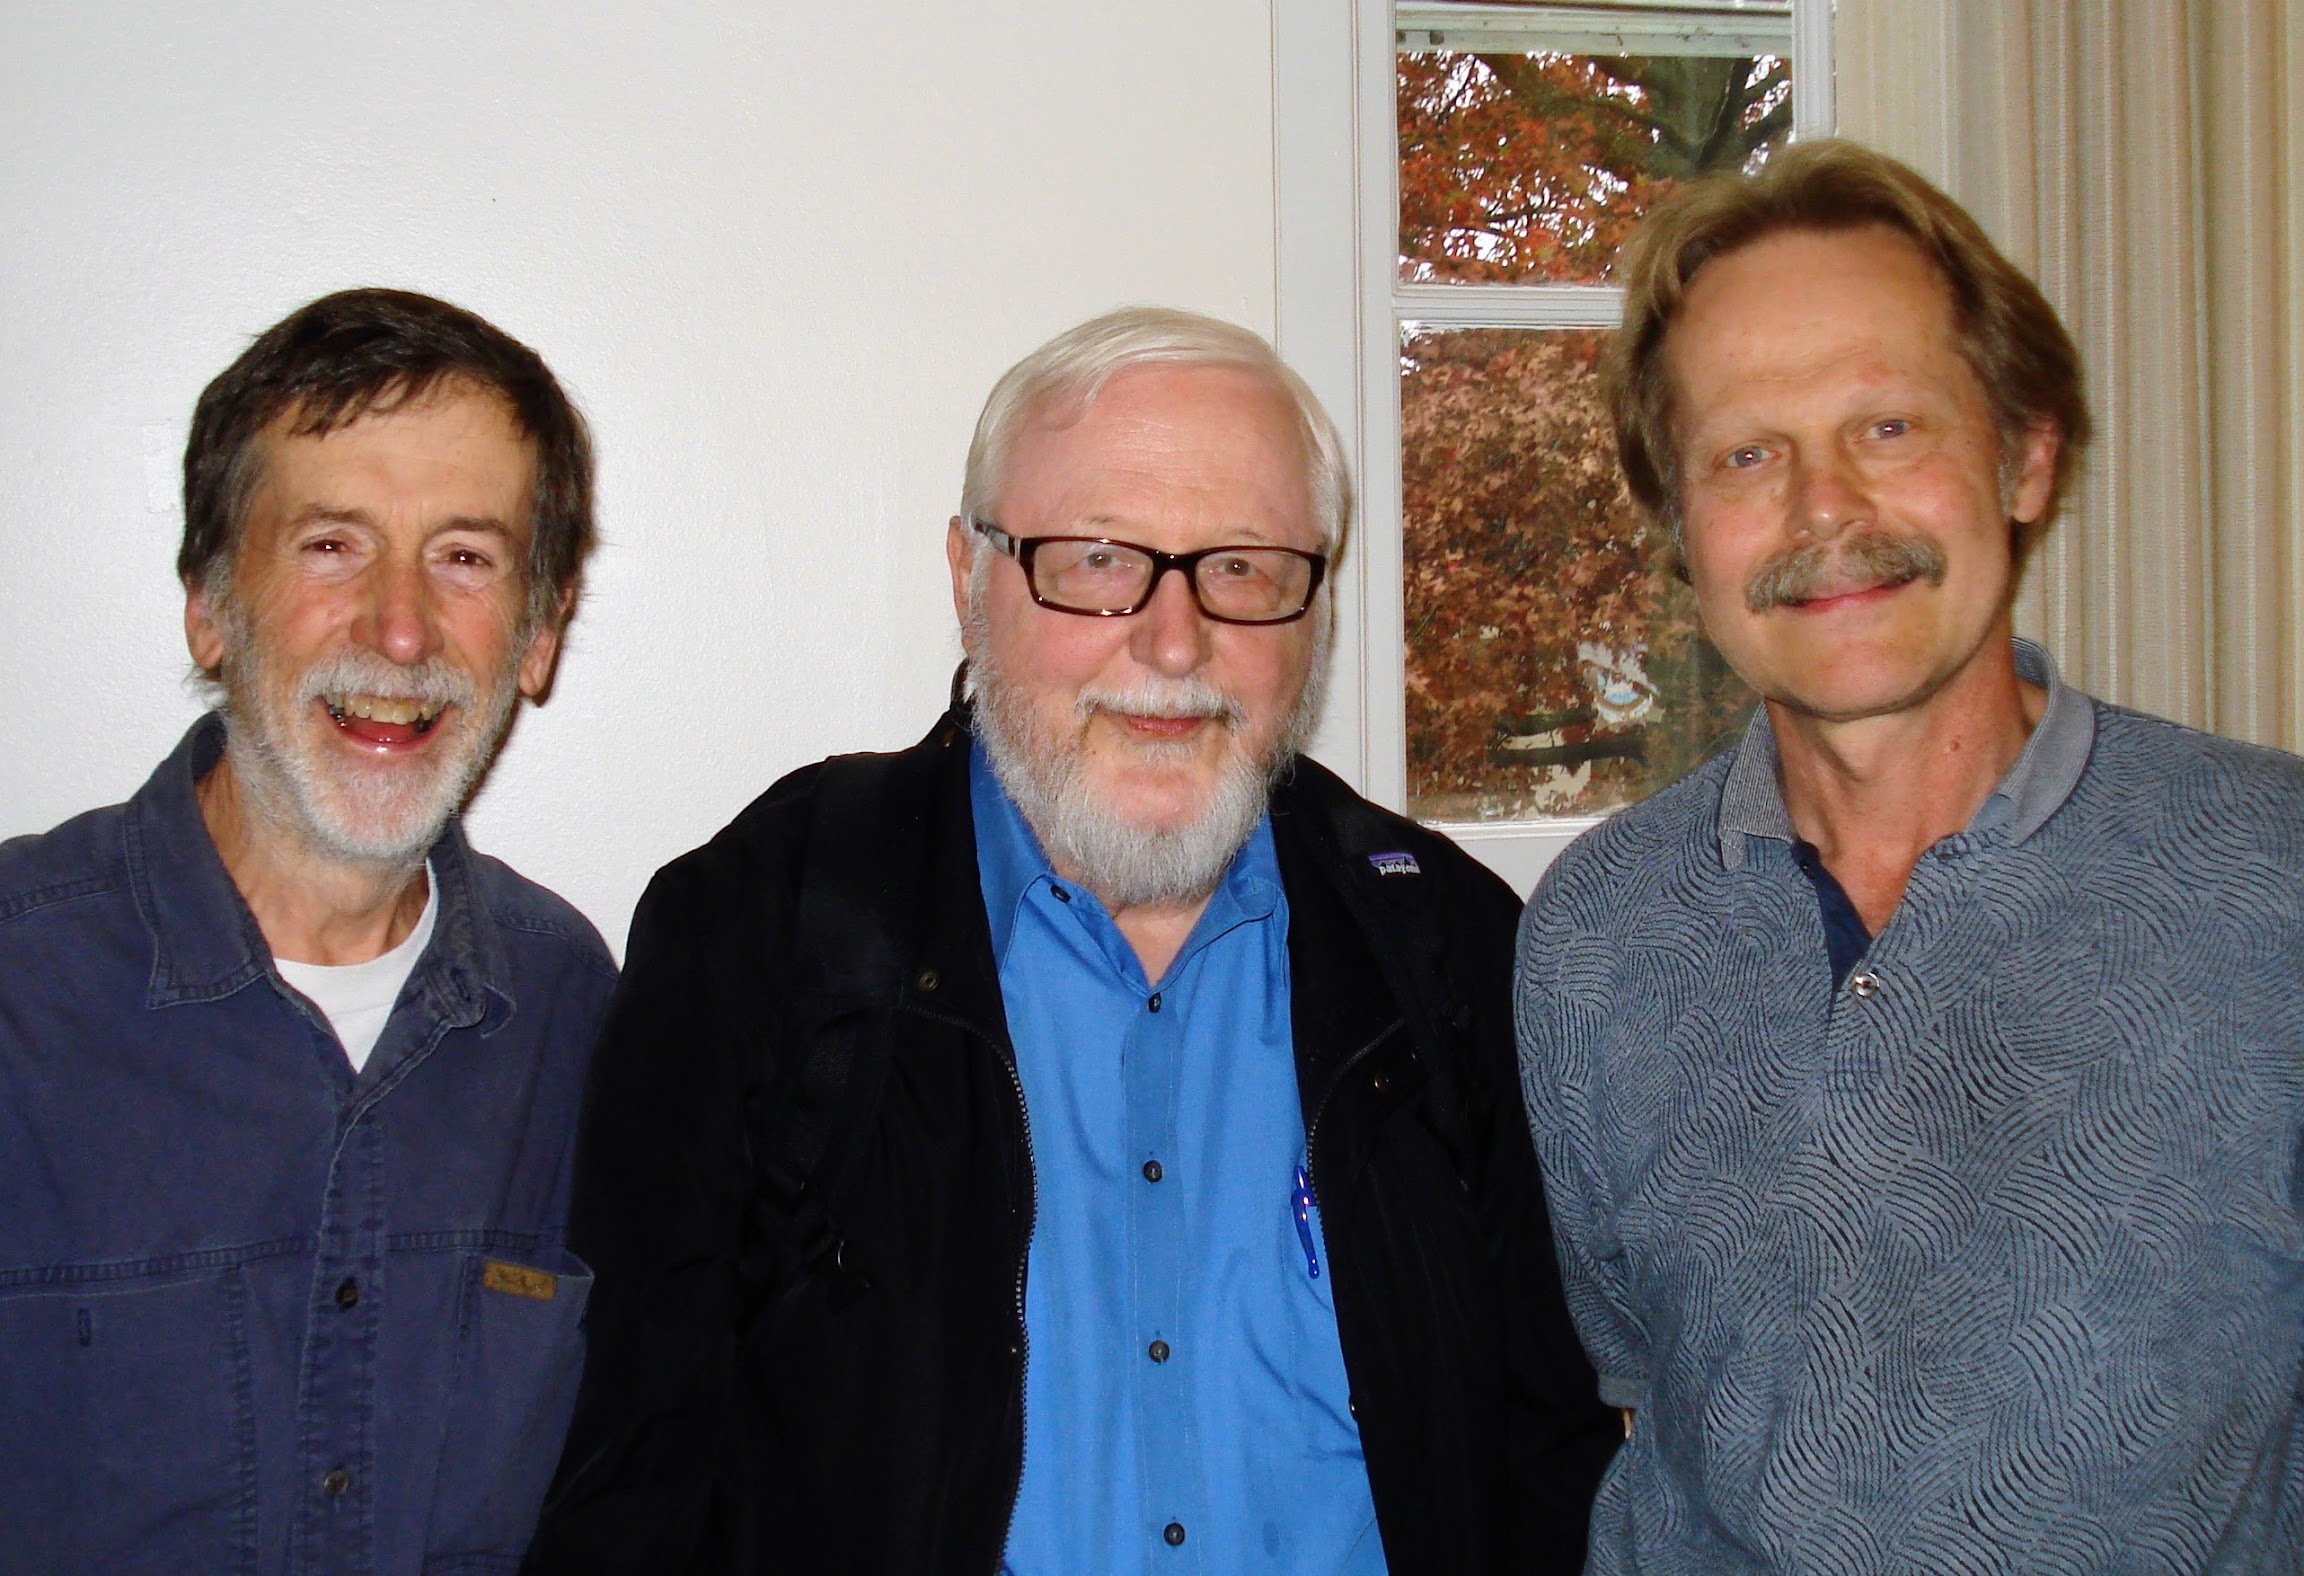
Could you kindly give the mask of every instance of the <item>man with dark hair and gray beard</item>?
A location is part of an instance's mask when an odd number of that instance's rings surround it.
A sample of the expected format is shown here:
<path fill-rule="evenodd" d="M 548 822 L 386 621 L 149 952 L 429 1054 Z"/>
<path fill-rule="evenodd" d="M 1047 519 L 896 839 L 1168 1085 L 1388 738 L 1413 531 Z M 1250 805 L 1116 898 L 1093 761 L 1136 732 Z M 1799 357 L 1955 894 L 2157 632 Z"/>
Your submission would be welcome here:
<path fill-rule="evenodd" d="M 709 845 L 666 868 L 643 901 L 587 1100 L 572 1241 L 596 1272 L 585 1392 L 530 1568 L 543 1571 L 1476 1572 L 1578 1570 L 1590 1497 L 1615 1432 L 1566 1319 L 1512 1069 L 1507 984 L 1515 904 L 1508 889 L 1445 841 L 1366 802 L 1300 753 L 1315 721 L 1331 613 L 1323 588 L 1351 508 L 1337 434 L 1307 389 L 1254 334 L 1190 313 L 1133 309 L 1061 334 L 1001 379 L 982 415 L 946 547 L 967 662 L 954 709 L 909 752 L 828 760 L 782 781 Z"/>
<path fill-rule="evenodd" d="M 0 846 L 0 1484 L 0 1566 L 24 1572 L 416 1572 L 510 1567 L 531 1532 L 574 1398 L 586 1283 L 561 1244 L 578 1098 L 615 969 L 593 927 L 559 898 L 469 848 L 456 817 L 525 697 L 545 693 L 593 533 L 591 452 L 582 420 L 538 355 L 466 310 L 409 292 L 363 288 L 315 300 L 259 336 L 200 396 L 186 449 L 181 577 L 191 658 L 215 702 L 133 799 Z"/>

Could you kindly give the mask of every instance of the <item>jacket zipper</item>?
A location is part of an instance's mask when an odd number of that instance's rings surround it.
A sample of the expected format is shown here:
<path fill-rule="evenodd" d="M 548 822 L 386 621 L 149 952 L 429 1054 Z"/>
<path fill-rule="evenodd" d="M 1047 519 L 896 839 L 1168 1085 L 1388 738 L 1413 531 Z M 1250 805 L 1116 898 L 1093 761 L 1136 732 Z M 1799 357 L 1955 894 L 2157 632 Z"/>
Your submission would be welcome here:
<path fill-rule="evenodd" d="M 1024 1248 L 1017 1261 L 1014 1289 L 1018 1360 L 1017 1396 L 1019 1412 L 1019 1454 L 1000 1546 L 995 1552 L 994 1576 L 1005 1568 L 1005 1551 L 1018 1507 L 1028 1445 L 1029 1414 L 1026 1402 L 1026 1381 L 1029 1363 L 1029 1341 L 1025 1304 L 1030 1242 L 1036 1225 L 1036 1164 L 1028 1107 L 1012 1054 L 997 1056 L 1014 1091 L 1027 1161 L 1027 1188 Z"/>
<path fill-rule="evenodd" d="M 1352 1069 L 1406 1025 L 1406 1018 L 1398 1018 L 1352 1054 L 1339 1069 L 1320 1105 L 1316 1110 L 1306 1135 L 1306 1164 L 1307 1180 L 1313 1193 L 1316 1207 L 1319 1191 L 1319 1170 L 1317 1161 L 1316 1136 L 1330 1106 Z M 1331 1274 L 1333 1278 L 1334 1248 L 1330 1243 Z"/>

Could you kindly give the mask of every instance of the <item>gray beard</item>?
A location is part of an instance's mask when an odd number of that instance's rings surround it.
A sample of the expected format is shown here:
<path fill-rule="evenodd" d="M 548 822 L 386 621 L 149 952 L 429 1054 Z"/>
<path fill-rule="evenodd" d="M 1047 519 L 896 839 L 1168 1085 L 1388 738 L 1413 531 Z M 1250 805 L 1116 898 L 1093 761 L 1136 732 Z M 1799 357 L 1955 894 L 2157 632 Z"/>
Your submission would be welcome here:
<path fill-rule="evenodd" d="M 1042 738 L 1028 707 L 1014 703 L 1011 690 L 987 676 L 978 688 L 977 729 L 1000 784 L 1037 835 L 1048 858 L 1099 897 L 1109 909 L 1194 901 L 1210 895 L 1264 813 L 1277 763 L 1258 763 L 1235 749 L 1225 761 L 1205 812 L 1189 826 L 1165 830 L 1138 825 L 1108 811 L 1083 769 L 1084 742 L 1079 738 Z"/>
<path fill-rule="evenodd" d="M 967 636 L 976 705 L 976 730 L 1001 786 L 1040 840 L 1042 851 L 1111 909 L 1195 902 L 1211 895 L 1265 813 L 1273 784 L 1283 775 L 1316 726 L 1326 665 L 1323 639 L 1303 691 L 1267 758 L 1254 758 L 1236 744 L 1246 713 L 1238 701 L 1200 680 L 1145 681 L 1122 693 L 1083 691 L 1074 713 L 1083 726 L 1099 705 L 1129 712 L 1215 715 L 1232 743 L 1205 811 L 1191 824 L 1170 830 L 1139 825 L 1116 814 L 1103 803 L 1084 769 L 1085 741 L 1082 732 L 1053 736 L 992 663 L 982 634 L 981 599 L 974 597 Z"/>
<path fill-rule="evenodd" d="M 419 865 L 487 767 L 510 721 L 518 697 L 515 654 L 484 697 L 467 674 L 436 658 L 405 669 L 370 651 L 345 650 L 294 680 L 283 715 L 270 688 L 269 656 L 237 608 L 227 602 L 222 617 L 228 645 L 222 668 L 228 753 L 237 783 L 266 822 L 292 831 L 312 851 L 342 863 L 412 869 Z M 346 690 L 453 703 L 464 713 L 453 722 L 463 737 L 439 740 L 446 747 L 427 780 L 395 783 L 383 774 L 332 771 L 309 751 L 295 729 L 297 716 L 324 693 Z"/>

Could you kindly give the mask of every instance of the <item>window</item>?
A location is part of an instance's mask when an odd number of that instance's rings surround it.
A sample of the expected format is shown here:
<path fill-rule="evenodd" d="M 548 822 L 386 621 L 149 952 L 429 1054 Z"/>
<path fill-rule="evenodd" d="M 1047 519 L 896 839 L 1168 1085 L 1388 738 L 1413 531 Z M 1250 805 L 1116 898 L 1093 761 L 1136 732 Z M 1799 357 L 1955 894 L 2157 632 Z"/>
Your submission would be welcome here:
<path fill-rule="evenodd" d="M 1752 168 L 1794 131 L 1829 126 L 1828 71 L 1801 73 L 1800 59 L 1827 60 L 1828 11 L 1806 2 L 1562 5 L 1360 0 L 1351 6 L 1280 0 L 1275 11 L 1280 163 L 1282 348 L 1344 418 L 1357 417 L 1364 499 L 1337 703 L 1322 754 L 1357 756 L 1365 792 L 1453 834 L 1525 890 L 1567 839 L 1732 743 L 1752 700 L 1698 631 L 1687 589 L 1665 569 L 1621 487 L 1596 387 L 1596 359 L 1621 302 L 1605 280 L 1617 243 L 1649 204 L 1678 181 L 1715 168 Z M 1308 339 L 1342 330 L 1357 350 L 1349 386 L 1304 363 Z M 1313 154 L 1321 123 L 1353 154 L 1347 178 Z M 1350 228 L 1349 267 L 1323 266 L 1315 236 Z M 1318 93 L 1320 57 L 1348 92 Z"/>

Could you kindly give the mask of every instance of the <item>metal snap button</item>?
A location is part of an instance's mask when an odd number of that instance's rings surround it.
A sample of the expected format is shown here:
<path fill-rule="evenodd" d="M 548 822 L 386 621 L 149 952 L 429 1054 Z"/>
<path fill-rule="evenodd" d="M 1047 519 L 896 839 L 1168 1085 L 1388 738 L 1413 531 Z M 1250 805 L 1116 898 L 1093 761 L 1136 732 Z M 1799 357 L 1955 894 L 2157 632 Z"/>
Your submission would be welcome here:
<path fill-rule="evenodd" d="M 1875 995 L 1881 986 L 1876 975 L 1869 972 L 1858 972 L 1850 977 L 1849 988 L 1852 994 L 1861 999 L 1868 999 Z"/>
<path fill-rule="evenodd" d="M 1162 1535 L 1166 1543 L 1172 1547 L 1181 1546 L 1185 1540 L 1186 1534 L 1184 1527 L 1179 1522 L 1170 1522 L 1164 1529 Z"/>
<path fill-rule="evenodd" d="M 923 993 L 929 993 L 937 990 L 940 983 L 940 977 L 936 969 L 928 968 L 920 971 L 916 977 L 916 988 Z"/>

